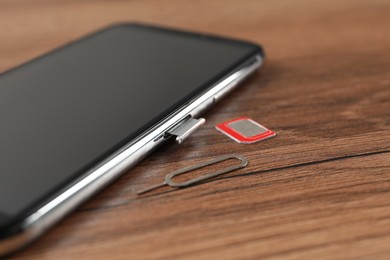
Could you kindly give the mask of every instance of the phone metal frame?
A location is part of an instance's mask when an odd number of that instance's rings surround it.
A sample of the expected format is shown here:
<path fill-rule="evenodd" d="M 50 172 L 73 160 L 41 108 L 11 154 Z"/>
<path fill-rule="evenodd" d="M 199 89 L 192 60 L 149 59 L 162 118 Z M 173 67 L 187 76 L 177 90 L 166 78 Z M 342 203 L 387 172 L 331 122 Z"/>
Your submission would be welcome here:
<path fill-rule="evenodd" d="M 256 54 L 241 65 L 229 75 L 183 106 L 159 123 L 129 143 L 107 158 L 98 165 L 88 171 L 66 188 L 58 195 L 25 219 L 20 223 L 18 228 L 19 232 L 5 239 L 0 239 L 0 257 L 11 253 L 32 241 L 57 222 L 98 191 L 106 186 L 139 162 L 167 139 L 166 133 L 189 116 L 195 118 L 218 101 L 263 64 L 264 58 L 260 54 Z"/>

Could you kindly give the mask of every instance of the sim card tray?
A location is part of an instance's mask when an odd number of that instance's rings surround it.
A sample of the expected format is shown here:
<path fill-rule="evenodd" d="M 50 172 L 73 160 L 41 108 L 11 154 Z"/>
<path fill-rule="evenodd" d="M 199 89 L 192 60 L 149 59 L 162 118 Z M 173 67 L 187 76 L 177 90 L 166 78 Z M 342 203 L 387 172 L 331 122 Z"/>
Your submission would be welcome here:
<path fill-rule="evenodd" d="M 183 142 L 187 137 L 205 123 L 205 119 L 203 118 L 196 119 L 191 117 L 188 117 L 168 131 L 167 130 L 167 134 L 171 135 L 176 136 L 176 142 L 179 144 Z"/>

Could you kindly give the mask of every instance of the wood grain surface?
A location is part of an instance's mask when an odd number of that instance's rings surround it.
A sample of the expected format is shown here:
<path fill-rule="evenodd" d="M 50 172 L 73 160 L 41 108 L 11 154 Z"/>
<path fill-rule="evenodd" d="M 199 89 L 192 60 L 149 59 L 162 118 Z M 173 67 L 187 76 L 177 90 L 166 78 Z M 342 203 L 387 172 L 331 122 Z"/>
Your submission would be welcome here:
<path fill-rule="evenodd" d="M 14 257 L 22 259 L 390 259 L 390 4 L 389 0 L 289 1 L 177 1 L 55 1 L 1 0 L 0 5 L 0 72 L 8 69 L 99 28 L 115 22 L 128 21 L 143 22 L 234 37 L 261 43 L 266 50 L 267 62 L 264 68 L 205 114 L 207 124 L 181 145 L 169 144 L 162 147 L 47 233 L 40 239 Z M 170 171 L 233 152 L 245 156 L 250 160 L 249 167 L 228 174 L 213 181 L 179 190 L 165 187 L 142 196 L 135 196 L 137 191 L 158 183 Z M 276 131 L 277 137 L 257 144 L 245 145 L 236 143 L 214 129 L 214 125 L 239 116 L 248 116 Z"/>

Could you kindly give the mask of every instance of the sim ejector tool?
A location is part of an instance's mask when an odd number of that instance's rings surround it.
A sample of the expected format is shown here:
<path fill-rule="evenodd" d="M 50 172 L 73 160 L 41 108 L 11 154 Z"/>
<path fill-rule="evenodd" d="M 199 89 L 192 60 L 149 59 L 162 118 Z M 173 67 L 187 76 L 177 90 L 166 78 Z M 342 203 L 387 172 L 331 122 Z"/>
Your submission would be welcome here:
<path fill-rule="evenodd" d="M 143 194 L 161 187 L 166 185 L 177 188 L 183 188 L 218 176 L 224 174 L 246 167 L 248 163 L 248 161 L 245 157 L 237 155 L 227 155 L 225 156 L 219 157 L 215 159 L 195 165 L 183 168 L 172 172 L 167 174 L 165 178 L 164 182 L 153 186 L 142 191 L 138 192 L 138 195 Z M 240 163 L 229 167 L 227 167 L 213 173 L 207 174 L 187 181 L 181 182 L 176 182 L 171 179 L 174 177 L 180 175 L 199 169 L 225 161 L 230 159 L 236 159 L 240 161 Z"/>

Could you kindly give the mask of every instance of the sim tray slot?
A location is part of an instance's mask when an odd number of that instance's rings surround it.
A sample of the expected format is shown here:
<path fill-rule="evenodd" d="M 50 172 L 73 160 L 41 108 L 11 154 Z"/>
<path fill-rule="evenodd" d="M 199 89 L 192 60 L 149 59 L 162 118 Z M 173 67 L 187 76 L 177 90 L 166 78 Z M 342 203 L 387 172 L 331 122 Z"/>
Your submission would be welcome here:
<path fill-rule="evenodd" d="M 175 126 L 171 129 L 167 131 L 167 134 L 174 136 L 176 136 L 176 141 L 179 145 L 181 143 L 202 125 L 206 122 L 204 118 L 195 119 L 190 116 L 188 117 L 187 117 L 181 122 L 177 125 Z"/>

